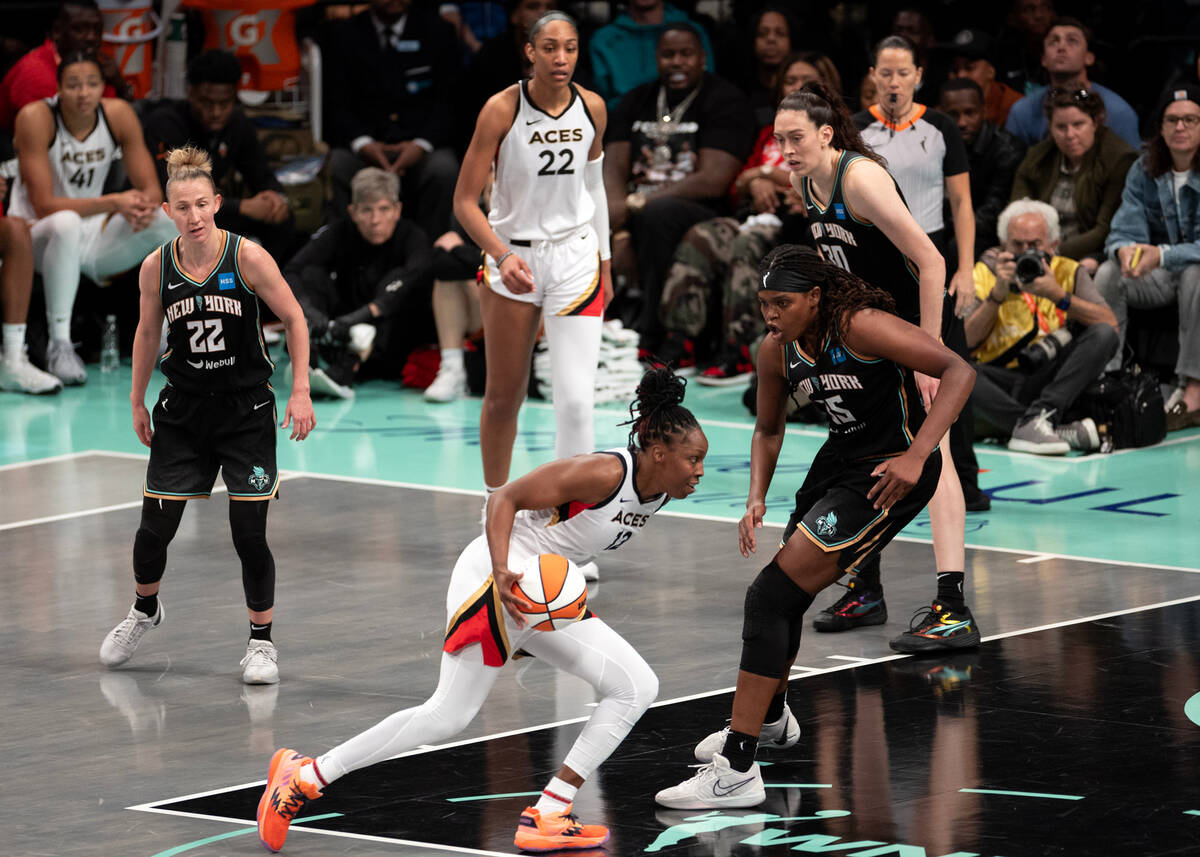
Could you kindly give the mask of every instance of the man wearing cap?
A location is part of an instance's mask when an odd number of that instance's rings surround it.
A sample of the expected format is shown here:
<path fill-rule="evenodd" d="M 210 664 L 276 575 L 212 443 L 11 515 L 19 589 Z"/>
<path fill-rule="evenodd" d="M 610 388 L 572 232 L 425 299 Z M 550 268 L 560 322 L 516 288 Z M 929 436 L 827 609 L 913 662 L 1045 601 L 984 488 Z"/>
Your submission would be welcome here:
<path fill-rule="evenodd" d="M 1044 102 L 1048 89 L 1089 90 L 1100 96 L 1105 105 L 1107 126 L 1136 150 L 1140 145 L 1137 116 L 1131 106 L 1115 92 L 1088 79 L 1087 69 L 1095 63 L 1095 57 L 1091 50 L 1092 33 L 1086 25 L 1074 18 L 1059 17 L 1044 38 L 1042 64 L 1049 76 L 1050 85 L 1035 88 L 1011 107 L 1004 128 L 1030 146 L 1045 138 L 1048 130 L 1048 121 L 1044 111 Z"/>
<path fill-rule="evenodd" d="M 1154 114 L 1160 130 L 1128 172 L 1120 206 L 1113 218 L 1104 252 L 1110 257 L 1097 271 L 1097 286 L 1117 317 L 1122 344 L 1126 333 L 1129 306 L 1148 308 L 1177 304 L 1179 316 L 1179 353 L 1176 365 L 1178 389 L 1167 401 L 1167 429 L 1171 431 L 1200 425 L 1200 86 L 1191 84 L 1167 93 Z M 1109 367 L 1118 369 L 1121 351 Z"/>
<path fill-rule="evenodd" d="M 989 35 L 980 30 L 964 29 L 958 33 L 947 47 L 946 52 L 949 57 L 949 75 L 950 79 L 969 78 L 978 84 L 984 95 L 984 119 L 996 126 L 1003 127 L 1010 109 L 1021 97 L 1020 93 L 996 79 L 996 70 L 992 52 L 993 42 Z"/>

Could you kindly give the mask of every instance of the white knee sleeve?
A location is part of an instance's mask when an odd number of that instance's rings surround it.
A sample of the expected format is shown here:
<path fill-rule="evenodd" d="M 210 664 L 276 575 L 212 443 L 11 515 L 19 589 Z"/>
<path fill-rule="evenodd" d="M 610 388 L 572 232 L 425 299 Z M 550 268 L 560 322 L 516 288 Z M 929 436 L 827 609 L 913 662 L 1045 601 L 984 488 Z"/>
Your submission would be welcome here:
<path fill-rule="evenodd" d="M 79 283 L 83 226 L 82 218 L 74 211 L 62 210 L 35 221 L 31 229 L 35 267 L 42 274 L 45 288 L 46 310 L 51 339 L 66 341 L 70 339 L 70 318 Z"/>
<path fill-rule="evenodd" d="M 544 320 L 551 356 L 552 395 L 556 419 L 556 458 L 595 451 L 593 417 L 595 384 L 602 326 L 602 319 L 598 317 L 564 316 L 546 316 Z"/>

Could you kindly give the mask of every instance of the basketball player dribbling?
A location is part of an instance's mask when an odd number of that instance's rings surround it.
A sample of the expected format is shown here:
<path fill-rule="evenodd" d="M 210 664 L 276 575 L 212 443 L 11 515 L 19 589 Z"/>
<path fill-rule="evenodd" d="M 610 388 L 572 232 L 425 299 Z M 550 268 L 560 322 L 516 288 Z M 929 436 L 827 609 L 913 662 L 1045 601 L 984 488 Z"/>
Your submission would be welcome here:
<path fill-rule="evenodd" d="M 603 140 L 607 117 L 603 98 L 571 82 L 579 51 L 579 32 L 571 17 L 552 11 L 533 24 L 525 50 L 532 63 L 531 77 L 497 93 L 483 106 L 455 188 L 454 215 L 483 252 L 480 301 L 485 336 L 486 384 L 479 426 L 485 487 L 490 494 L 508 480 L 519 410 L 527 390 L 532 351 L 541 320 L 550 349 L 552 396 L 556 421 L 556 458 L 594 451 L 593 400 L 605 300 L 611 290 L 608 212 L 602 177 Z M 484 214 L 477 203 L 494 161 L 496 172 L 489 215 Z"/>
<path fill-rule="evenodd" d="M 447 626 L 437 689 L 424 704 L 395 714 L 315 759 L 285 748 L 274 753 L 257 815 L 260 839 L 272 852 L 281 849 L 295 815 L 339 777 L 418 747 L 443 741 L 463 730 L 480 710 L 510 653 L 523 649 L 542 661 L 592 684 L 601 699 L 564 761 L 535 804 L 521 813 L 514 842 L 519 849 L 537 851 L 594 848 L 609 838 L 605 826 L 580 824 L 570 812 L 577 790 L 621 742 L 657 695 L 658 679 L 637 651 L 603 620 L 590 615 L 562 629 L 545 632 L 528 627 L 511 587 L 522 576 L 511 571 L 538 554 L 556 553 L 578 563 L 627 544 L 669 499 L 682 499 L 696 490 L 709 444 L 693 414 L 682 406 L 684 381 L 662 368 L 647 371 L 637 389 L 628 447 L 552 461 L 500 488 L 486 505 L 486 530 L 463 551 L 453 569 L 446 598 Z"/>

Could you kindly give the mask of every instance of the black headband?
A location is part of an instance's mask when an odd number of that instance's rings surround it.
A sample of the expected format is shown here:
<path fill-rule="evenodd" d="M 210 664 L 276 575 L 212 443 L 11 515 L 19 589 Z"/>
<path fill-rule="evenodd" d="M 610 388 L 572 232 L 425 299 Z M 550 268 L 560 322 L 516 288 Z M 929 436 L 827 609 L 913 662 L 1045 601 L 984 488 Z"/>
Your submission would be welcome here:
<path fill-rule="evenodd" d="M 771 268 L 762 275 L 759 290 L 768 290 L 784 292 L 804 293 L 821 284 L 808 279 L 798 272 L 785 268 Z"/>

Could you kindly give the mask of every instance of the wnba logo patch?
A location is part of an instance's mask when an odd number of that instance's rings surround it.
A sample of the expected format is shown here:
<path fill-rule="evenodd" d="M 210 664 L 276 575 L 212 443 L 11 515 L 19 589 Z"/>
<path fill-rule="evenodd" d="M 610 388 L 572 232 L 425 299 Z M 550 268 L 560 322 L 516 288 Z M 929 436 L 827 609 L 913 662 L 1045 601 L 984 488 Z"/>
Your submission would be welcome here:
<path fill-rule="evenodd" d="M 218 275 L 218 282 L 219 290 L 231 290 L 235 288 L 235 284 L 234 275 L 231 273 L 222 273 Z"/>

